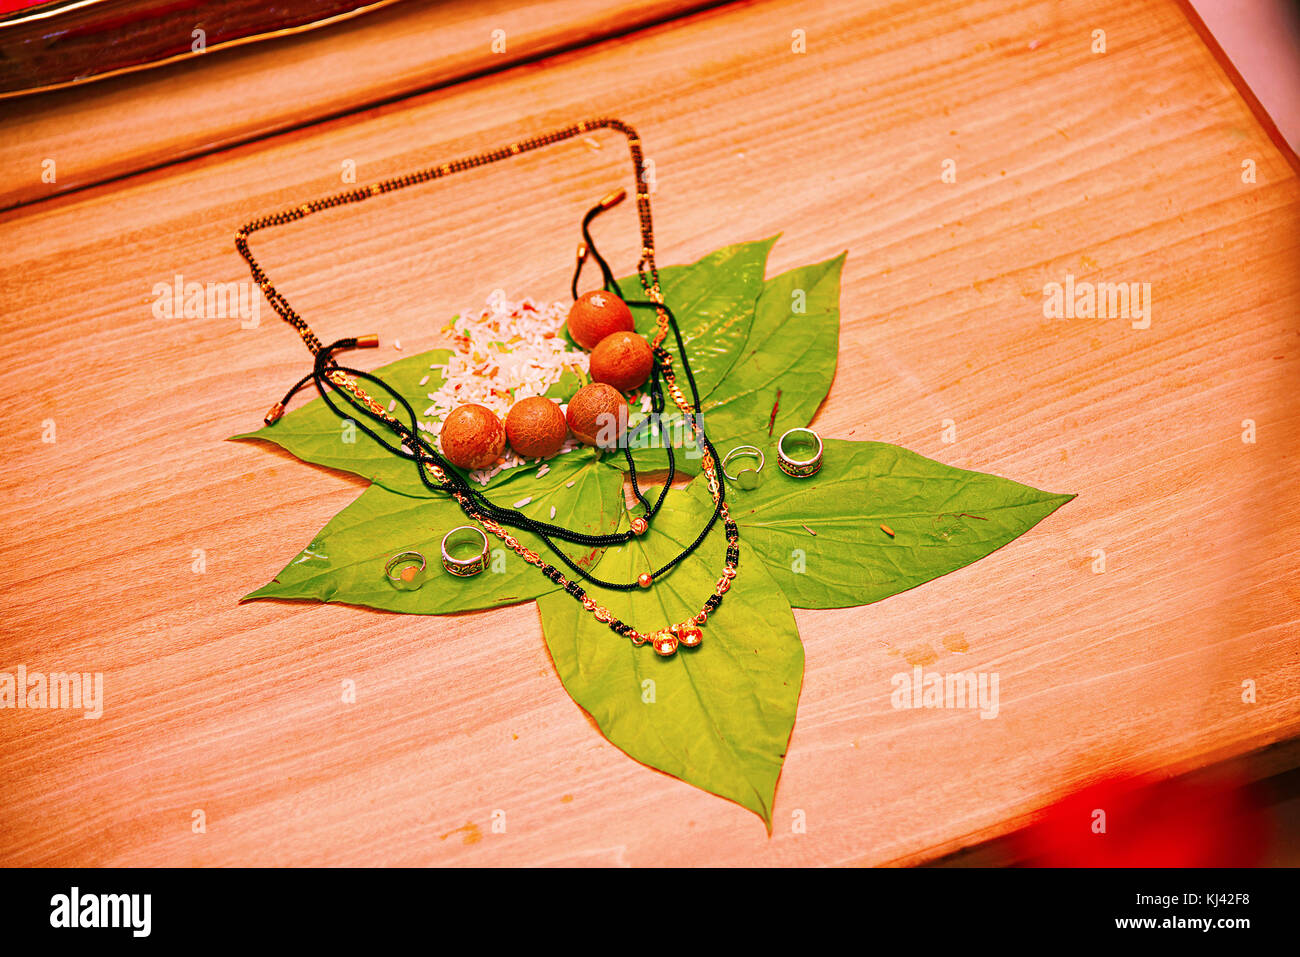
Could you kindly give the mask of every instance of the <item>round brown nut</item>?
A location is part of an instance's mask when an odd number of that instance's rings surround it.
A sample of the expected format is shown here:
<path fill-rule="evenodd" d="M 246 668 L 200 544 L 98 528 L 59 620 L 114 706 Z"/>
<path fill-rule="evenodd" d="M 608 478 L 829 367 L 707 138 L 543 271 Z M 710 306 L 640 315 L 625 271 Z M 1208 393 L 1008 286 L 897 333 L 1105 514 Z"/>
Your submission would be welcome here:
<path fill-rule="evenodd" d="M 568 433 L 565 416 L 556 402 L 544 397 L 535 396 L 522 399 L 512 406 L 506 418 L 505 427 L 509 443 L 516 453 L 525 458 L 546 458 L 555 454 L 563 444 Z"/>
<path fill-rule="evenodd" d="M 591 383 L 580 389 L 569 402 L 566 415 L 568 426 L 575 436 L 585 444 L 605 448 L 616 448 L 627 426 L 628 410 L 626 401 L 620 392 L 608 384 L 600 383 Z"/>
<path fill-rule="evenodd" d="M 500 420 L 492 411 L 479 404 L 466 404 L 458 407 L 446 417 L 439 435 L 439 443 L 443 456 L 455 465 L 467 469 L 479 469 L 492 466 L 503 453 L 506 439 L 505 429 Z"/>
<path fill-rule="evenodd" d="M 601 340 L 592 352 L 590 358 L 590 373 L 594 381 L 608 384 L 623 392 L 633 391 L 645 383 L 650 374 L 655 359 L 650 347 L 643 337 L 633 332 L 613 332 Z"/>
<path fill-rule="evenodd" d="M 568 334 L 583 348 L 590 350 L 609 334 L 619 331 L 633 331 L 635 327 L 632 315 L 627 305 L 617 296 L 602 289 L 582 294 L 572 305 L 567 321 Z"/>

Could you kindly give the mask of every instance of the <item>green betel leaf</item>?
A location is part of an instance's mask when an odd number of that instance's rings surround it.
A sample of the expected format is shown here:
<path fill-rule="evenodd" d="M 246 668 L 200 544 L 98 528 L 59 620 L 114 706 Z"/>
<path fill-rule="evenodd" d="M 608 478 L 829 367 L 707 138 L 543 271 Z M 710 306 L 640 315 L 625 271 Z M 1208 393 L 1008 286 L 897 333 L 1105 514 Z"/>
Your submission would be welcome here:
<path fill-rule="evenodd" d="M 791 479 L 777 469 L 774 441 L 763 449 L 768 459 L 760 488 L 746 491 L 729 484 L 727 501 L 741 530 L 741 550 L 762 558 L 794 608 L 833 608 L 867 604 L 906 590 L 975 562 L 1023 534 L 1074 496 L 1048 493 L 996 476 L 954 468 L 891 444 L 826 439 L 821 472 L 807 479 Z M 702 504 L 708 502 L 708 490 L 691 485 L 692 496 Z M 883 524 L 896 533 L 892 538 L 879 527 Z"/>
<path fill-rule="evenodd" d="M 543 393 L 544 397 L 549 398 L 558 403 L 565 404 L 581 388 L 591 381 L 587 373 L 580 373 L 571 369 L 566 369 L 561 375 L 559 379 Z"/>
<path fill-rule="evenodd" d="M 761 487 L 748 491 L 729 485 L 728 500 L 742 531 L 740 572 L 721 607 L 706 623 L 703 644 L 666 659 L 617 635 L 493 537 L 490 568 L 472 579 L 453 578 L 440 568 L 440 543 L 447 530 L 471 523 L 452 499 L 424 487 L 411 461 L 396 457 L 314 399 L 268 428 L 235 438 L 269 440 L 308 462 L 353 472 L 375 483 L 337 516 L 271 582 L 246 598 L 333 601 L 409 613 L 442 614 L 538 599 L 546 642 L 565 687 L 611 742 L 635 759 L 754 811 L 771 829 L 773 800 L 800 695 L 804 656 L 791 607 L 830 608 L 871 603 L 972 563 L 1019 536 L 1074 496 L 1047 493 L 995 476 L 953 468 L 898 447 L 876 442 L 826 441 L 822 472 L 806 480 L 789 479 L 777 469 L 775 444 L 784 430 L 809 424 L 829 390 L 837 362 L 841 256 L 763 280 L 771 239 L 725 247 L 693 264 L 662 269 L 660 286 L 679 321 L 703 402 L 704 424 L 720 455 L 744 441 L 762 447 L 768 456 Z M 542 521 L 597 534 L 628 526 L 623 494 L 624 455 L 582 448 L 551 458 L 543 476 L 535 464 L 504 470 L 486 486 L 490 499 Z M 618 592 L 590 585 L 591 598 L 645 634 L 697 614 L 722 570 L 726 539 L 720 523 L 695 552 L 652 588 Z M 610 581 L 627 582 L 662 564 L 696 539 L 713 508 L 706 487 L 699 481 L 671 493 L 648 535 L 604 552 L 560 543 L 571 557 Z M 422 413 L 451 352 L 440 350 L 399 360 L 375 372 Z M 417 591 L 398 590 L 383 576 L 386 559 L 407 549 L 421 551 L 429 562 L 425 584 Z M 586 380 L 570 369 L 546 394 L 563 403 Z M 633 448 L 638 470 L 662 469 L 667 462 L 662 448 Z M 511 530 L 527 547 L 575 578 L 537 537 Z M 678 473 L 698 474 L 700 455 L 694 446 L 676 452 Z M 653 310 L 634 307 L 639 332 L 653 336 Z M 621 281 L 625 295 L 644 299 L 636 277 Z M 680 417 L 669 403 L 669 426 Z M 683 369 L 677 383 L 688 392 Z"/>
<path fill-rule="evenodd" d="M 690 476 L 699 475 L 702 452 L 695 439 L 693 431 L 687 429 L 684 416 L 671 404 L 658 419 L 659 433 L 654 432 L 654 422 L 650 416 L 633 412 L 624 439 L 632 450 L 634 463 L 638 471 L 652 472 L 668 469 L 666 446 L 672 446 L 674 467 L 679 474 Z M 626 457 L 619 451 L 607 456 L 607 461 L 612 465 L 627 470 Z"/>
<path fill-rule="evenodd" d="M 765 282 L 753 306 L 748 336 L 729 372 L 707 392 L 701 390 L 705 429 L 721 453 L 741 442 L 757 443 L 770 433 L 777 437 L 789 428 L 806 426 L 824 400 L 834 377 L 838 349 L 840 277 L 845 258 L 843 254 L 832 259 L 789 271 Z M 692 446 L 677 453 L 677 468 L 690 475 L 699 474 L 699 450 Z M 665 461 L 663 451 L 643 449 L 633 453 L 638 468 L 663 468 Z M 673 438 L 680 437 L 680 415 L 671 409 L 664 417 Z M 774 422 L 771 414 L 775 405 L 777 410 Z M 684 376 L 678 380 L 685 390 Z"/>
<path fill-rule="evenodd" d="M 777 237 L 723 247 L 690 265 L 666 267 L 660 270 L 660 287 L 665 301 L 673 311 L 689 356 L 692 371 L 701 397 L 707 396 L 724 378 L 736 362 L 748 337 L 755 302 L 763 288 L 765 267 L 768 254 Z M 652 340 L 657 328 L 655 311 L 648 307 L 633 307 L 637 331 Z M 619 279 L 619 287 L 628 298 L 642 300 L 647 298 L 637 277 Z M 678 367 L 679 385 L 690 396 L 683 371 Z M 665 346 L 676 354 L 676 346 L 671 335 Z"/>
<path fill-rule="evenodd" d="M 830 260 L 790 270 L 766 282 L 756 304 L 749 338 L 734 369 L 702 403 L 705 429 L 721 455 L 740 441 L 754 442 L 770 434 L 776 439 L 787 429 L 808 425 L 828 392 L 835 373 L 838 349 L 840 276 L 845 259 L 843 254 Z"/>
<path fill-rule="evenodd" d="M 397 492 L 422 497 L 434 495 L 421 481 L 413 463 L 395 455 L 356 428 L 354 423 L 337 417 L 318 397 L 288 413 L 276 423 L 253 432 L 234 436 L 233 440 L 264 440 L 280 446 L 303 461 L 357 474 Z M 445 364 L 452 352 L 442 348 L 405 358 L 377 369 L 374 373 L 410 402 L 418 415 L 428 404 L 426 396 L 440 388 L 443 380 L 440 372 L 430 367 Z M 395 441 L 395 435 L 366 422 L 389 441 Z M 347 408 L 346 400 L 336 395 L 331 398 L 339 408 Z M 371 389 L 363 383 L 378 401 L 385 400 L 378 389 Z"/>
<path fill-rule="evenodd" d="M 491 562 L 487 570 L 472 578 L 458 578 L 444 572 L 440 561 L 442 536 L 455 527 L 472 523 L 448 496 L 408 497 L 375 483 L 339 514 L 269 583 L 245 598 L 313 599 L 409 613 L 440 614 L 500 606 L 534 598 L 557 587 L 494 537 L 489 535 Z M 493 489 L 492 500 L 510 507 L 528 497 L 532 499 L 519 510 L 530 517 L 592 534 L 606 534 L 615 529 L 626 512 L 622 503 L 622 473 L 594 459 L 574 452 L 555 457 L 547 474 L 537 479 L 535 468 L 523 467 Z M 400 591 L 384 578 L 384 565 L 391 556 L 406 550 L 418 550 L 427 559 L 426 583 L 417 591 Z M 559 543 L 584 568 L 594 567 L 601 557 L 598 550 Z M 556 565 L 561 564 L 536 535 L 513 530 L 515 537 Z"/>
<path fill-rule="evenodd" d="M 701 399 L 708 395 L 728 376 L 748 338 L 756 300 L 762 290 L 766 259 L 776 238 L 744 243 L 722 248 L 692 264 L 660 269 L 660 289 L 679 324 Z M 633 443 L 633 458 L 638 469 L 665 469 L 668 463 L 661 443 L 671 441 L 676 451 L 675 466 L 682 474 L 694 475 L 700 473 L 698 448 L 682 448 L 684 431 L 681 414 L 669 399 L 662 420 L 669 436 L 651 438 L 647 431 L 642 444 Z M 652 340 L 657 328 L 655 311 L 647 307 L 632 307 L 638 332 Z M 630 299 L 647 299 L 636 276 L 619 279 L 620 290 Z M 679 361 L 675 366 L 680 388 L 689 399 L 689 385 Z M 664 345 L 676 354 L 676 344 L 671 335 Z"/>
<path fill-rule="evenodd" d="M 599 622 L 569 595 L 559 592 L 543 595 L 538 601 L 546 641 L 564 686 L 610 741 L 634 759 L 752 810 L 771 828 L 773 798 L 795 717 L 803 673 L 804 653 L 791 609 L 761 561 L 745 562 L 720 608 L 707 621 L 702 645 L 662 659 L 648 645 L 637 647 Z M 647 589 L 619 592 L 588 586 L 589 595 L 635 629 L 646 632 L 680 622 L 699 611 L 722 570 L 726 539 L 720 521 L 699 548 L 666 578 Z M 648 536 L 606 551 L 599 576 L 609 581 L 633 581 L 642 570 L 658 567 L 694 540 L 710 515 L 711 503 L 674 489 Z"/>

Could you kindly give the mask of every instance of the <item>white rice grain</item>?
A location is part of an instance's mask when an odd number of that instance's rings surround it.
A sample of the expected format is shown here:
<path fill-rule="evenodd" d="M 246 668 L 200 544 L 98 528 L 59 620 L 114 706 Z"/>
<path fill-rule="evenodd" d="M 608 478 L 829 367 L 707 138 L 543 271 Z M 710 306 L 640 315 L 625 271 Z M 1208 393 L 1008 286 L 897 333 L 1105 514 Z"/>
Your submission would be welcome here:
<path fill-rule="evenodd" d="M 541 396 L 569 370 L 584 376 L 588 370 L 587 352 L 570 350 L 560 334 L 570 306 L 562 301 L 539 305 L 526 298 L 514 303 L 500 290 L 495 290 L 477 315 L 467 311 L 454 317 L 443 329 L 453 340 L 453 354 L 443 363 L 429 367 L 442 373 L 442 383 L 426 396 L 431 403 L 422 414 L 435 421 L 434 433 L 440 428 L 441 420 L 459 405 L 472 403 L 485 406 L 503 419 L 515 401 L 531 396 Z M 471 477 L 482 485 L 502 470 L 528 463 L 509 449 L 503 460 L 491 469 L 472 472 Z M 427 384 L 429 375 L 420 384 Z"/>

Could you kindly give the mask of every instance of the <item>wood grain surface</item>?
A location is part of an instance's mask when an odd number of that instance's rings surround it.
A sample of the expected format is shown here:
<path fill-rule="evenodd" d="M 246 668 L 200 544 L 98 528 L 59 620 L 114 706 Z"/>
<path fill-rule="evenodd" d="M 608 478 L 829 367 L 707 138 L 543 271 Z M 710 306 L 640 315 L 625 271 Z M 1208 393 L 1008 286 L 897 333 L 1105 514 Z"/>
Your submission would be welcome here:
<path fill-rule="evenodd" d="M 1009 831 L 1067 790 L 1120 768 L 1184 770 L 1293 737 L 1300 731 L 1296 379 L 1300 368 L 1297 170 L 1269 139 L 1176 5 L 1157 1 L 871 3 L 843 1 L 733 5 L 0 215 L 10 370 L 0 542 L 1 669 L 102 671 L 107 702 L 98 721 L 60 710 L 0 710 L 0 862 L 7 864 L 912 864 Z M 961 571 L 866 608 L 796 612 L 808 658 L 801 704 L 776 802 L 773 836 L 747 811 L 633 762 L 602 739 L 554 676 L 533 604 L 447 618 L 398 616 L 345 607 L 237 601 L 269 578 L 363 487 L 360 482 L 227 437 L 250 428 L 307 365 L 302 343 L 265 308 L 255 330 L 227 318 L 154 318 L 155 283 L 245 281 L 233 231 L 250 217 L 336 189 L 345 159 L 364 182 L 599 113 L 637 125 L 656 167 L 655 218 L 661 262 L 686 262 L 725 243 L 780 233 L 768 274 L 847 250 L 838 376 L 814 424 L 826 436 L 890 441 L 953 464 L 1079 496 L 1014 544 Z M 278 286 L 325 337 L 377 332 L 409 353 L 432 346 L 446 317 L 495 290 L 563 298 L 581 211 L 626 177 L 621 143 L 607 137 L 601 150 L 581 141 L 261 235 L 255 245 Z M 1001 714 L 892 709 L 890 676 L 918 662 L 935 671 L 998 671 Z M 1151 283 L 1152 320 L 1043 318 L 1044 284 L 1076 280 Z M 625 272 L 636 258 L 635 216 L 625 204 L 601 224 L 601 246 Z M 1107 52 L 1091 53 L 1094 29 L 1106 31 Z M 806 31 L 807 53 L 791 52 L 794 30 Z M 956 160 L 957 182 L 941 181 L 944 159 Z M 356 704 L 340 701 L 343 681 L 356 682 Z"/>
<path fill-rule="evenodd" d="M 186 61 L 81 87 L 0 102 L 0 195 L 1 209 L 227 147 L 275 132 L 357 110 L 628 31 L 708 5 L 711 0 L 658 0 L 636 3 L 601 0 L 542 0 L 521 5 L 516 0 L 403 0 L 389 7 L 365 12 L 346 22 L 229 49 L 213 49 Z M 53 180 L 45 163 L 54 160 Z M 191 44 L 188 26 L 183 41 Z"/>

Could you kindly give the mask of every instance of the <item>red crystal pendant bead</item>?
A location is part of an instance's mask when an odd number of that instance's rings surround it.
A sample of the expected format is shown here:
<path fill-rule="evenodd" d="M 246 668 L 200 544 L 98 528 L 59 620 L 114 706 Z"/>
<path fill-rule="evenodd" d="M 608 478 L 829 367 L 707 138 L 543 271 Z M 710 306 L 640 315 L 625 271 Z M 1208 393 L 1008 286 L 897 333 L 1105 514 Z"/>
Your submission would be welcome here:
<path fill-rule="evenodd" d="M 662 657 L 667 657 L 671 656 L 676 652 L 678 645 L 678 640 L 676 636 L 668 631 L 661 631 L 654 634 L 651 638 L 651 642 L 655 652 Z"/>
<path fill-rule="evenodd" d="M 653 582 L 653 576 L 648 572 L 643 572 L 638 577 L 638 583 L 641 588 L 649 588 Z"/>

